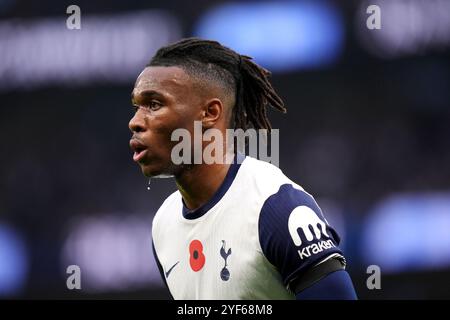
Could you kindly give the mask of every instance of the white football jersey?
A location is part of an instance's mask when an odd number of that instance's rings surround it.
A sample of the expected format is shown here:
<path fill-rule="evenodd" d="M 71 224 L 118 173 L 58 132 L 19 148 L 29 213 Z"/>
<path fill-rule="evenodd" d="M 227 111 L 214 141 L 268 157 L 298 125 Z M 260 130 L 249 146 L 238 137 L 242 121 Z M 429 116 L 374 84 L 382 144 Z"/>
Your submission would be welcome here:
<path fill-rule="evenodd" d="M 289 289 L 289 284 L 307 269 L 334 255 L 341 255 L 338 245 L 339 238 L 334 230 L 329 226 L 315 200 L 298 185 L 285 176 L 280 169 L 271 164 L 246 156 L 241 164 L 236 163 L 231 165 L 224 181 L 211 200 L 200 208 L 190 211 L 184 205 L 181 194 L 177 191 L 168 197 L 155 215 L 152 228 L 153 249 L 161 273 L 174 299 L 294 299 L 295 295 Z"/>

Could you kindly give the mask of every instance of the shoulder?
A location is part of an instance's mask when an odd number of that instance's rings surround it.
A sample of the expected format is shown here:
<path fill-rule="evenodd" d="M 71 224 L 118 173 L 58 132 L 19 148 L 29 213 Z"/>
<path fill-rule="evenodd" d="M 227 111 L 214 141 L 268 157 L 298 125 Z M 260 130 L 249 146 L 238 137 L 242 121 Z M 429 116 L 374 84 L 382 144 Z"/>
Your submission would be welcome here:
<path fill-rule="evenodd" d="M 307 192 L 300 186 L 288 178 L 278 169 L 254 161 L 250 161 L 255 167 L 261 170 L 261 174 L 254 174 L 255 188 L 259 189 L 261 194 L 260 209 L 258 215 L 258 235 L 260 248 L 269 262 L 279 270 L 284 284 L 288 285 L 291 281 L 299 276 L 312 266 L 316 265 L 328 257 L 342 254 L 338 246 L 340 239 L 333 227 L 329 225 L 322 211 L 313 196 Z"/>
<path fill-rule="evenodd" d="M 242 165 L 243 177 L 247 188 L 251 187 L 253 191 L 259 195 L 264 200 L 271 195 L 276 193 L 282 184 L 295 184 L 277 167 L 270 163 L 247 156 Z M 302 190 L 300 186 L 296 185 L 296 187 Z"/>
<path fill-rule="evenodd" d="M 273 176 L 277 175 L 282 174 L 281 170 L 279 168 L 272 164 L 268 162 L 264 161 L 248 156 L 246 156 L 244 162 L 242 163 L 246 165 L 246 168 L 249 172 L 260 173 L 267 176 L 268 175 Z"/>
<path fill-rule="evenodd" d="M 264 241 L 275 236 L 287 237 L 294 245 L 299 247 L 303 244 L 311 241 L 314 239 L 332 238 L 339 243 L 339 237 L 329 225 L 321 209 L 312 195 L 293 183 L 286 183 L 279 186 L 278 190 L 266 198 L 260 212 L 259 221 L 259 227 L 260 241 Z"/>

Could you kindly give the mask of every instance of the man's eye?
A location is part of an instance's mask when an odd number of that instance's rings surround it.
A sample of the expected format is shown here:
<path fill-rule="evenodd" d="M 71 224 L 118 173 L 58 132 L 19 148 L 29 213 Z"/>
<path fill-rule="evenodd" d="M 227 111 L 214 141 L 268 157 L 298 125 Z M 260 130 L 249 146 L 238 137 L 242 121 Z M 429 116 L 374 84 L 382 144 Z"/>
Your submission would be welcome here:
<path fill-rule="evenodd" d="M 155 101 L 151 101 L 153 102 L 150 102 L 150 104 L 146 106 L 145 107 L 153 111 L 158 110 L 161 106 L 161 104 Z"/>
<path fill-rule="evenodd" d="M 153 101 L 155 102 L 151 102 L 148 104 L 139 106 L 137 105 L 133 105 L 132 107 L 135 113 L 142 107 L 143 108 L 147 110 L 154 111 L 158 110 L 162 106 L 159 102 Z"/>

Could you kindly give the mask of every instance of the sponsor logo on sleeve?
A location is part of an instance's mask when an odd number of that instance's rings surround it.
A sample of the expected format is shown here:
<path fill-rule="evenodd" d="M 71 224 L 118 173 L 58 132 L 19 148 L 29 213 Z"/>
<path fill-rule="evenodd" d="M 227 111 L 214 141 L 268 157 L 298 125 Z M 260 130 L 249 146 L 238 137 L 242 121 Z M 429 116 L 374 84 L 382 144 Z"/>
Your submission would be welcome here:
<path fill-rule="evenodd" d="M 336 246 L 335 245 L 328 234 L 326 228 L 327 226 L 325 222 L 321 220 L 313 210 L 306 206 L 299 206 L 292 211 L 289 217 L 288 224 L 289 232 L 294 243 L 299 248 L 298 253 L 301 260 Z M 303 233 L 306 243 L 302 240 L 299 231 Z M 317 241 L 309 245 L 305 245 L 315 240 Z"/>

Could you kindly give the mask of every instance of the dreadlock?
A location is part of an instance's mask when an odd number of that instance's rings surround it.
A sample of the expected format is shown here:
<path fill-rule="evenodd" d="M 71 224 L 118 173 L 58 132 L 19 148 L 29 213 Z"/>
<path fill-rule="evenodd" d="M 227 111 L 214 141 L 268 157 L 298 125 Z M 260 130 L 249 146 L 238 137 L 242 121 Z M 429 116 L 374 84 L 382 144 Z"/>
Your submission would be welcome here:
<path fill-rule="evenodd" d="M 267 114 L 268 105 L 284 113 L 286 112 L 283 101 L 277 94 L 269 81 L 270 72 L 253 62 L 251 57 L 239 54 L 215 41 L 205 40 L 197 38 L 187 38 L 158 50 L 147 66 L 179 66 L 185 69 L 188 73 L 196 75 L 206 79 L 220 82 L 227 91 L 235 94 L 235 104 L 233 108 L 233 119 L 234 129 L 241 129 L 245 130 L 250 127 L 257 129 L 272 129 Z"/>

